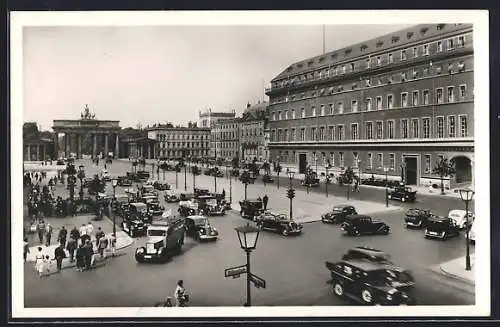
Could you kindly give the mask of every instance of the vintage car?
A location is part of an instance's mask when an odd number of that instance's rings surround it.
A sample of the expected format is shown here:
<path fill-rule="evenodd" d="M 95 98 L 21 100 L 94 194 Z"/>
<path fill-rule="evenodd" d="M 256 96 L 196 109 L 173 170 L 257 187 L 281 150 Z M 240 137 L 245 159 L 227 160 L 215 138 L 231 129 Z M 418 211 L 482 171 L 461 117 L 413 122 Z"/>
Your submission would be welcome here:
<path fill-rule="evenodd" d="M 455 209 L 448 212 L 448 218 L 452 219 L 455 223 L 460 229 L 464 229 L 467 225 L 467 220 L 469 225 L 470 226 L 474 220 L 474 215 L 473 213 L 469 211 L 468 215 L 466 215 L 466 210 Z"/>
<path fill-rule="evenodd" d="M 152 215 L 148 211 L 147 205 L 144 203 L 134 202 L 136 203 L 130 203 L 128 210 L 128 217 L 131 219 L 138 219 L 142 221 L 146 224 L 150 224 L 152 221 Z"/>
<path fill-rule="evenodd" d="M 211 225 L 207 217 L 199 215 L 192 215 L 194 216 L 189 216 L 185 218 L 185 223 L 186 235 L 194 238 L 199 241 L 206 241 L 213 240 L 213 241 L 217 240 L 219 234 L 216 228 Z"/>
<path fill-rule="evenodd" d="M 260 199 L 249 199 L 247 200 L 239 201 L 240 209 L 240 215 L 244 218 L 252 220 L 256 217 L 260 216 L 262 214 L 263 210 L 263 201 Z"/>
<path fill-rule="evenodd" d="M 459 235 L 460 231 L 459 227 L 455 223 L 453 219 L 445 217 L 440 217 L 436 216 L 429 219 L 429 220 L 424 232 L 425 238 L 435 238 L 443 240 Z"/>
<path fill-rule="evenodd" d="M 341 226 L 341 230 L 346 234 L 352 236 L 357 236 L 365 234 L 382 234 L 386 235 L 389 234 L 390 228 L 388 225 L 381 221 L 373 219 L 369 216 L 365 215 L 353 215 L 345 217 L 344 221 Z"/>
<path fill-rule="evenodd" d="M 143 220 L 136 216 L 128 215 L 127 215 L 123 217 L 122 226 L 123 231 L 124 231 L 131 237 L 135 237 L 145 235 L 147 229 L 147 225 L 145 224 Z"/>
<path fill-rule="evenodd" d="M 202 195 L 204 196 L 199 196 L 195 199 L 198 203 L 198 207 L 203 214 L 209 216 L 221 216 L 225 215 L 226 207 L 218 198 L 212 195 Z"/>
<path fill-rule="evenodd" d="M 410 227 L 421 228 L 425 227 L 427 225 L 428 221 L 433 215 L 428 209 L 415 208 L 412 208 L 408 209 L 405 215 L 404 222 L 405 226 L 408 228 Z"/>
<path fill-rule="evenodd" d="M 194 188 L 194 197 L 204 196 L 206 195 L 210 195 L 210 191 L 207 189 L 198 188 Z"/>
<path fill-rule="evenodd" d="M 178 211 L 181 216 L 184 217 L 195 215 L 198 213 L 198 203 L 195 201 L 190 200 L 188 201 L 180 201 Z"/>
<path fill-rule="evenodd" d="M 414 202 L 416 198 L 416 195 L 417 191 L 415 191 L 410 187 L 403 185 L 399 185 L 388 191 L 388 199 L 397 200 L 401 201 L 402 202 Z"/>
<path fill-rule="evenodd" d="M 204 175 L 209 176 L 223 177 L 224 175 L 224 173 L 217 167 L 212 167 L 210 168 L 209 168 L 204 171 Z"/>
<path fill-rule="evenodd" d="M 469 232 L 469 242 L 473 244 L 475 244 L 476 228 L 477 224 L 475 224 L 474 221 L 471 225 Z M 467 236 L 466 234 L 465 237 Z"/>
<path fill-rule="evenodd" d="M 128 188 L 123 190 L 123 192 L 130 198 L 130 202 L 136 202 L 140 199 L 137 198 L 137 190 L 133 188 Z"/>
<path fill-rule="evenodd" d="M 178 194 L 173 190 L 167 190 L 165 191 L 164 192 L 164 200 L 168 203 L 172 203 L 179 202 L 180 199 Z"/>
<path fill-rule="evenodd" d="M 294 221 L 289 219 L 283 214 L 279 214 L 266 211 L 260 215 L 257 219 L 257 227 L 263 230 L 267 230 L 282 234 L 284 236 L 293 235 L 297 235 L 301 233 L 303 228 L 302 224 L 297 223 Z"/>
<path fill-rule="evenodd" d="M 321 221 L 324 223 L 342 223 L 346 217 L 350 215 L 357 214 L 355 207 L 351 205 L 340 204 L 342 205 L 334 205 L 331 211 L 326 213 L 321 216 Z"/>
<path fill-rule="evenodd" d="M 171 217 L 161 220 L 155 220 L 153 224 L 149 225 L 146 232 L 147 238 L 145 245 L 136 249 L 135 256 L 136 261 L 140 263 L 147 262 L 165 262 L 175 255 L 181 253 L 184 242 L 185 229 L 184 226 L 184 219 L 180 219 L 175 217 Z"/>
<path fill-rule="evenodd" d="M 315 172 L 308 174 L 305 175 L 304 179 L 300 181 L 300 184 L 307 187 L 316 187 L 320 185 L 320 180 L 317 175 Z"/>
<path fill-rule="evenodd" d="M 195 196 L 194 193 L 180 193 L 179 198 L 180 201 L 189 201 L 193 199 L 194 199 Z"/>
<path fill-rule="evenodd" d="M 106 169 L 103 169 L 101 173 L 102 179 L 105 181 L 111 181 L 111 177 L 109 173 Z"/>
<path fill-rule="evenodd" d="M 114 213 L 118 215 L 123 217 L 126 210 L 128 213 L 128 210 L 129 198 L 127 194 L 116 194 L 112 203 L 112 209 Z"/>
<path fill-rule="evenodd" d="M 328 282 L 332 288 L 332 293 L 339 297 L 346 296 L 356 301 L 366 305 L 407 305 L 416 304 L 415 300 L 408 292 L 415 284 L 413 278 L 407 274 L 391 268 L 385 265 L 365 260 L 348 260 L 350 261 L 325 262 L 327 268 L 331 273 L 331 278 Z"/>
<path fill-rule="evenodd" d="M 165 207 L 160 205 L 159 201 L 157 196 L 151 195 L 146 195 L 148 196 L 144 196 L 141 198 L 141 202 L 145 203 L 148 207 L 148 211 L 154 216 L 161 215 L 165 209 Z"/>
<path fill-rule="evenodd" d="M 132 182 L 131 179 L 126 176 L 119 176 L 117 179 L 117 185 L 119 186 L 128 187 L 132 186 Z"/>
<path fill-rule="evenodd" d="M 264 184 L 265 183 L 273 183 L 274 181 L 274 179 L 270 176 L 272 175 L 266 174 L 264 175 L 263 175 L 262 179 Z"/>
<path fill-rule="evenodd" d="M 156 196 L 158 195 L 158 191 L 155 190 L 153 186 L 154 185 L 143 185 L 141 189 L 141 192 L 143 196 L 152 195 Z"/>
<path fill-rule="evenodd" d="M 163 191 L 168 190 L 172 187 L 167 183 L 163 183 L 159 181 L 155 181 L 152 185 L 154 189 L 158 190 L 159 191 Z"/>
<path fill-rule="evenodd" d="M 56 161 L 56 165 L 64 165 L 66 164 L 64 159 L 62 158 L 61 158 Z"/>

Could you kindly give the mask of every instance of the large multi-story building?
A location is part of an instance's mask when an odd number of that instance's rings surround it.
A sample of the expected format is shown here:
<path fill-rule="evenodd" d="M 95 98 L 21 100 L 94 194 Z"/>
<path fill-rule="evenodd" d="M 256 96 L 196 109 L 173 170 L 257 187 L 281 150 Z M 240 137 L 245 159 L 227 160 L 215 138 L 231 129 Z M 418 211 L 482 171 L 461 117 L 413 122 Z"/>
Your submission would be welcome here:
<path fill-rule="evenodd" d="M 210 128 L 202 128 L 196 127 L 196 124 L 189 124 L 189 127 L 174 127 L 170 125 L 166 126 L 159 125 L 147 129 L 148 133 L 148 138 L 156 140 L 155 154 L 156 158 L 181 158 L 196 157 L 200 158 L 209 155 L 210 145 Z"/>
<path fill-rule="evenodd" d="M 268 123 L 268 102 L 258 103 L 254 105 L 248 104 L 242 115 L 242 117 L 239 122 L 239 140 L 241 159 L 247 161 L 257 160 L 257 161 L 262 162 L 268 159 L 268 152 L 265 135 Z"/>
<path fill-rule="evenodd" d="M 197 123 L 197 126 L 201 128 L 212 128 L 216 122 L 221 121 L 219 120 L 230 119 L 235 118 L 236 114 L 234 110 L 227 112 L 214 112 L 213 113 L 211 109 L 209 109 L 204 112 L 199 111 L 199 119 Z"/>
<path fill-rule="evenodd" d="M 227 161 L 231 161 L 235 157 L 239 157 L 239 125 L 240 118 L 233 118 L 229 119 L 222 119 L 214 123 L 211 132 L 211 157 L 221 158 Z"/>
<path fill-rule="evenodd" d="M 474 93 L 473 30 L 471 24 L 426 24 L 409 28 L 292 64 L 271 81 L 271 88 L 265 90 L 270 99 L 270 145 L 271 159 L 276 160 L 303 173 L 307 165 L 323 170 L 326 164 L 333 165 L 332 171 L 339 171 L 349 166 L 359 170 L 362 176 L 384 177 L 386 169 L 390 179 L 399 179 L 401 175 L 408 184 L 416 185 L 434 183 L 440 178 L 432 173 L 438 159 L 444 157 L 455 160 L 456 175 L 446 184 L 473 183 L 474 141 Z"/>

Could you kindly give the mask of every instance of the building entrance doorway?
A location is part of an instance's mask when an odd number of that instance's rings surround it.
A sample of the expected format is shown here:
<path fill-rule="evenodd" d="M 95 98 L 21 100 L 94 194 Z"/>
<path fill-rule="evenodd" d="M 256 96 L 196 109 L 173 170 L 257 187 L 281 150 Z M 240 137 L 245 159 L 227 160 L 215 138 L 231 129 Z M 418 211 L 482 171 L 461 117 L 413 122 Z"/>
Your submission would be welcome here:
<path fill-rule="evenodd" d="M 472 169 L 471 160 L 468 158 L 464 156 L 458 156 L 454 158 L 456 174 L 455 175 L 456 182 L 457 184 L 464 183 L 470 183 L 472 180 Z"/>
<path fill-rule="evenodd" d="M 417 169 L 418 169 L 417 161 L 417 157 L 405 157 L 405 181 L 407 185 L 417 185 L 417 181 L 418 173 Z"/>
<path fill-rule="evenodd" d="M 299 156 L 299 172 L 300 174 L 304 174 L 306 171 L 307 162 L 307 158 L 305 153 L 300 153 Z"/>

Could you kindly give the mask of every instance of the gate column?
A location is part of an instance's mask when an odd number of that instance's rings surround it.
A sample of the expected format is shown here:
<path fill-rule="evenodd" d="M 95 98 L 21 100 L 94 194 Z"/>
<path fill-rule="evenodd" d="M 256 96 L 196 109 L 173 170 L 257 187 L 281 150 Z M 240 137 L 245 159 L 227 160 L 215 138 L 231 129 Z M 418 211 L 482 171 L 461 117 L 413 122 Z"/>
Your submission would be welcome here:
<path fill-rule="evenodd" d="M 80 134 L 77 134 L 77 157 L 78 159 L 82 159 L 83 158 L 82 153 L 82 134 L 78 133 Z"/>
<path fill-rule="evenodd" d="M 115 158 L 119 158 L 119 135 L 120 134 L 116 133 L 115 140 L 115 152 L 114 154 Z"/>
<path fill-rule="evenodd" d="M 92 135 L 93 145 L 92 156 L 95 158 L 97 154 L 96 152 L 97 150 L 97 134 L 93 133 L 94 134 L 90 134 Z"/>
<path fill-rule="evenodd" d="M 108 147 L 109 143 L 108 134 L 106 134 L 108 133 L 104 134 L 104 156 L 106 157 L 108 154 Z"/>

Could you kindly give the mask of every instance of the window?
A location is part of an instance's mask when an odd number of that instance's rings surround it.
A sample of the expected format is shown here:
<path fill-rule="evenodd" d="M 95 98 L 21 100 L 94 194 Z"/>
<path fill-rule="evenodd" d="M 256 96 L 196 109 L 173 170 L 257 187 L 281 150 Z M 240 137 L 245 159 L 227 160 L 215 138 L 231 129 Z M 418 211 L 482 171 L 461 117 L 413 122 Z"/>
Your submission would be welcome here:
<path fill-rule="evenodd" d="M 272 120 L 275 121 L 276 119 L 276 114 L 274 111 L 272 114 Z"/>
<path fill-rule="evenodd" d="M 311 130 L 310 140 L 317 140 L 316 127 L 312 127 Z"/>
<path fill-rule="evenodd" d="M 342 65 L 341 72 L 341 74 L 345 74 L 346 72 L 346 66 L 344 65 Z"/>
<path fill-rule="evenodd" d="M 335 157 L 333 152 L 330 152 L 330 162 L 331 166 L 335 166 Z"/>
<path fill-rule="evenodd" d="M 326 106 L 322 105 L 320 107 L 320 116 L 324 116 L 325 114 L 325 107 Z"/>
<path fill-rule="evenodd" d="M 460 126 L 460 137 L 467 137 L 468 135 L 467 120 L 467 116 L 463 115 L 461 116 L 459 116 Z"/>
<path fill-rule="evenodd" d="M 314 106 L 313 105 L 311 109 L 312 113 L 311 115 L 314 117 L 316 116 L 316 107 Z"/>
<path fill-rule="evenodd" d="M 343 113 L 344 105 L 343 107 L 343 102 L 339 102 L 338 105 L 338 110 L 339 114 L 342 114 Z"/>
<path fill-rule="evenodd" d="M 330 103 L 329 106 L 329 112 L 330 110 L 329 114 L 332 114 L 330 115 L 334 114 L 334 107 L 333 103 Z"/>
<path fill-rule="evenodd" d="M 330 140 L 334 140 L 335 133 L 334 132 L 334 126 L 329 126 L 328 136 Z"/>
<path fill-rule="evenodd" d="M 429 72 L 429 68 L 428 67 L 424 67 L 423 70 L 423 75 L 424 77 L 428 76 Z"/>
<path fill-rule="evenodd" d="M 306 117 L 305 114 L 305 109 L 303 108 L 301 108 L 301 118 L 305 118 Z"/>
<path fill-rule="evenodd" d="M 274 130 L 272 130 L 271 135 L 271 141 L 276 141 L 275 135 L 276 137 L 276 131 Z M 217 147 L 217 144 L 216 145 Z"/>
<path fill-rule="evenodd" d="M 284 129 L 284 137 L 283 141 L 289 141 L 289 137 L 288 130 L 286 129 Z"/>
<path fill-rule="evenodd" d="M 373 139 L 373 123 L 371 122 L 366 122 L 366 128 L 365 132 L 366 134 L 366 139 Z"/>
<path fill-rule="evenodd" d="M 339 152 L 339 163 L 340 167 L 343 167 L 344 165 L 344 159 L 343 152 Z"/>
<path fill-rule="evenodd" d="M 439 88 L 437 89 L 436 90 L 436 101 L 438 104 L 442 104 L 443 102 L 443 88 Z"/>
<path fill-rule="evenodd" d="M 448 51 L 453 50 L 454 48 L 454 40 L 455 39 L 452 38 L 448 39 L 447 47 Z"/>
<path fill-rule="evenodd" d="M 370 58 L 369 58 L 367 59 L 366 60 L 366 68 L 370 68 Z"/>
<path fill-rule="evenodd" d="M 422 119 L 423 123 L 423 138 L 430 138 L 430 118 L 424 118 Z"/>
<path fill-rule="evenodd" d="M 465 43 L 465 36 L 459 36 L 458 39 L 458 43 L 457 47 L 464 47 Z"/>
<path fill-rule="evenodd" d="M 337 140 L 343 140 L 344 138 L 344 131 L 343 127 L 345 126 L 342 125 L 338 125 L 337 128 Z"/>
<path fill-rule="evenodd" d="M 358 104 L 357 100 L 352 100 L 351 103 L 351 111 L 353 112 L 357 112 L 358 110 Z"/>
<path fill-rule="evenodd" d="M 435 51 L 439 52 L 442 52 L 443 50 L 442 41 L 438 41 L 437 44 L 437 50 Z"/>
<path fill-rule="evenodd" d="M 430 173 L 431 169 L 431 156 L 430 154 L 426 154 L 425 157 L 425 165 L 424 169 L 425 173 Z"/>
<path fill-rule="evenodd" d="M 354 168 L 358 168 L 359 160 L 359 156 L 358 152 L 353 152 L 353 166 Z"/>
<path fill-rule="evenodd" d="M 291 141 L 295 141 L 295 138 L 296 134 L 295 136 L 296 131 L 295 128 L 292 128 L 290 134 L 290 139 Z"/>
<path fill-rule="evenodd" d="M 448 88 L 447 86 L 447 93 L 448 103 L 453 102 L 454 102 L 454 88 L 453 86 L 449 86 Z"/>
<path fill-rule="evenodd" d="M 354 71 L 355 69 L 355 64 L 353 63 L 350 64 L 351 68 L 351 71 Z"/>
<path fill-rule="evenodd" d="M 466 85 L 464 84 L 459 86 L 459 98 L 463 100 L 465 98 L 466 94 Z"/>
<path fill-rule="evenodd" d="M 377 65 L 380 66 L 381 64 L 381 56 L 377 56 Z"/>
<path fill-rule="evenodd" d="M 407 57 L 406 50 L 401 50 L 401 61 L 403 61 L 407 59 Z"/>
<path fill-rule="evenodd" d="M 417 91 L 413 91 L 412 94 L 412 100 L 413 106 L 418 106 L 418 102 L 419 92 Z"/>
<path fill-rule="evenodd" d="M 357 140 L 359 138 L 358 133 L 358 125 L 357 123 L 353 123 L 352 125 L 351 123 L 351 139 L 353 140 Z"/>
<path fill-rule="evenodd" d="M 376 124 L 376 138 L 379 139 L 383 139 L 383 122 L 381 121 L 377 121 Z"/>
<path fill-rule="evenodd" d="M 295 119 L 296 118 L 296 114 L 295 109 L 292 109 L 291 113 L 292 117 L 292 119 Z"/>
<path fill-rule="evenodd" d="M 407 107 L 408 105 L 408 93 L 406 92 L 402 93 L 401 94 L 401 107 Z"/>
<path fill-rule="evenodd" d="M 412 138 L 418 138 L 419 136 L 419 120 L 417 119 L 413 119 L 412 122 Z"/>
<path fill-rule="evenodd" d="M 323 141 L 325 136 L 324 134 L 325 128 L 326 127 L 320 127 L 319 132 L 319 140 Z"/>
<path fill-rule="evenodd" d="M 389 63 L 393 63 L 393 54 L 391 54 L 393 53 L 389 54 L 388 59 L 389 57 Z"/>
<path fill-rule="evenodd" d="M 389 156 L 389 167 L 391 170 L 395 170 L 395 155 L 394 153 L 390 153 Z"/>
<path fill-rule="evenodd" d="M 387 136 L 389 139 L 393 139 L 394 137 L 394 122 L 393 120 L 389 120 L 387 123 Z"/>
<path fill-rule="evenodd" d="M 448 137 L 452 138 L 456 137 L 456 125 L 455 116 L 448 116 Z"/>
<path fill-rule="evenodd" d="M 282 112 L 280 111 L 278 111 L 278 120 L 282 120 Z"/>
<path fill-rule="evenodd" d="M 382 98 L 381 96 L 377 96 L 376 100 L 376 104 L 377 110 L 381 110 L 382 108 Z"/>
<path fill-rule="evenodd" d="M 429 48 L 428 44 L 424 45 L 423 46 L 423 53 L 425 56 L 429 55 Z"/>
<path fill-rule="evenodd" d="M 413 58 L 419 57 L 418 56 L 418 50 L 415 46 L 413 49 Z"/>
<path fill-rule="evenodd" d="M 405 139 L 408 138 L 408 120 L 406 119 L 402 119 L 401 122 L 401 138 Z"/>
<path fill-rule="evenodd" d="M 373 158 L 372 153 L 367 153 L 367 166 L 366 168 L 371 170 L 373 166 Z"/>
<path fill-rule="evenodd" d="M 378 157 L 377 164 L 379 169 L 381 169 L 383 166 L 383 155 L 382 153 L 378 153 L 377 156 Z"/>
<path fill-rule="evenodd" d="M 444 117 L 436 117 L 436 124 L 437 134 L 437 138 L 443 138 L 444 136 Z"/>
<path fill-rule="evenodd" d="M 401 80 L 402 82 L 406 81 L 407 77 L 406 72 L 402 72 L 401 75 Z"/>
<path fill-rule="evenodd" d="M 301 128 L 300 131 L 300 141 L 305 141 L 305 128 Z"/>
<path fill-rule="evenodd" d="M 429 90 L 424 90 L 423 93 L 423 104 L 425 105 L 429 105 Z"/>
<path fill-rule="evenodd" d="M 394 95 L 391 94 L 387 95 L 387 105 L 389 109 L 392 109 L 393 107 L 393 96 Z"/>
<path fill-rule="evenodd" d="M 285 118 L 283 119 L 288 120 L 288 110 L 285 110 L 284 112 L 284 116 Z"/>
<path fill-rule="evenodd" d="M 367 98 L 366 101 L 366 109 L 367 111 L 371 111 L 372 109 L 372 100 L 371 98 Z"/>

